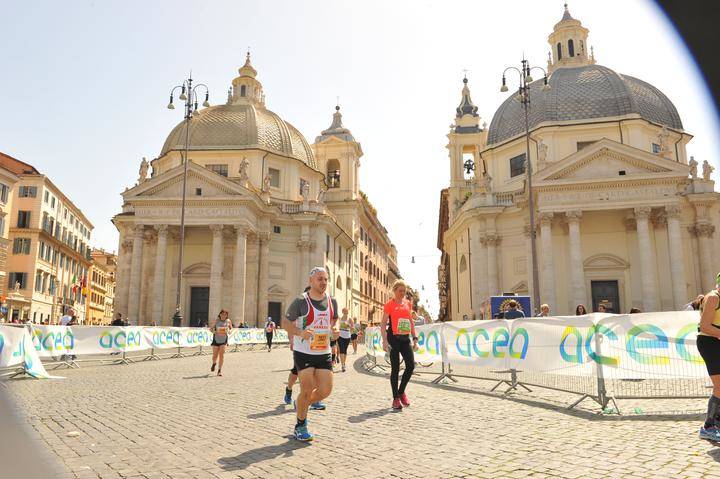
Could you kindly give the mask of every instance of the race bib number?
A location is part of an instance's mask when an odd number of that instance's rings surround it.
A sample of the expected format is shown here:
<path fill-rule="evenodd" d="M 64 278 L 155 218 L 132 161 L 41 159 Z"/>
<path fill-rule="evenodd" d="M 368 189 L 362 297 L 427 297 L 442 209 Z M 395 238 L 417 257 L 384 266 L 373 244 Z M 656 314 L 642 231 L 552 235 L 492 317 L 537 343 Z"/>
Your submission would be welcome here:
<path fill-rule="evenodd" d="M 221 328 L 217 328 L 216 333 L 219 335 L 226 335 L 227 331 L 227 328 L 225 327 L 219 327 Z"/>
<path fill-rule="evenodd" d="M 325 330 L 316 330 L 313 335 L 310 346 L 310 349 L 316 351 L 327 350 L 329 347 L 329 331 Z"/>
<path fill-rule="evenodd" d="M 401 334 L 406 335 L 411 333 L 411 320 L 406 318 L 399 318 L 397 326 L 398 334 Z"/>

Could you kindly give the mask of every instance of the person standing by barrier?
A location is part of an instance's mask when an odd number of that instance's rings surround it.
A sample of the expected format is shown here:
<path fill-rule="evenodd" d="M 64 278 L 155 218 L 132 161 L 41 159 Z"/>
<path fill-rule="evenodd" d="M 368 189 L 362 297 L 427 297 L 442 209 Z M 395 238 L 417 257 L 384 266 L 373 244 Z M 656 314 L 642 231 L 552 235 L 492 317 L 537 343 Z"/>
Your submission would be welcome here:
<path fill-rule="evenodd" d="M 212 365 L 210 371 L 213 372 L 217 364 L 217 376 L 222 376 L 221 370 L 224 362 L 224 354 L 228 339 L 228 335 L 233 326 L 228 319 L 229 315 L 227 311 L 221 310 L 213 324 L 210 328 L 213 334 L 213 337 L 211 345 L 213 350 L 212 357 Z"/>
<path fill-rule="evenodd" d="M 353 324 L 351 332 L 351 342 L 353 349 L 353 354 L 355 355 L 357 354 L 358 342 L 358 334 L 360 326 L 356 317 L 354 317 L 353 320 L 352 324 Z"/>
<path fill-rule="evenodd" d="M 584 305 L 580 304 L 576 307 L 575 315 L 578 316 L 586 315 L 587 313 L 587 311 Z"/>
<path fill-rule="evenodd" d="M 276 327 L 275 323 L 270 316 L 268 317 L 264 328 L 265 329 L 268 351 L 269 353 L 272 347 L 272 343 L 273 337 Z"/>
<path fill-rule="evenodd" d="M 289 335 L 293 336 L 293 356 L 300 383 L 300 392 L 296 404 L 296 424 L 294 430 L 294 438 L 301 441 L 310 441 L 315 438 L 307 429 L 307 413 L 311 404 L 316 405 L 331 394 L 333 385 L 330 338 L 335 337 L 340 333 L 332 326 L 333 319 L 337 319 L 337 302 L 326 293 L 328 282 L 328 274 L 324 267 L 314 267 L 310 273 L 310 290 L 294 300 L 289 306 L 282 324 Z"/>
<path fill-rule="evenodd" d="M 524 312 L 518 309 L 518 303 L 514 300 L 510 300 L 507 305 L 508 309 L 504 313 L 504 319 L 509 320 L 513 319 L 524 318 L 525 316 Z"/>
<path fill-rule="evenodd" d="M 700 307 L 701 315 L 697 338 L 697 348 L 704 361 L 713 386 L 713 392 L 709 399 L 705 422 L 699 432 L 699 438 L 720 443 L 720 425 L 718 416 L 720 416 L 720 292 L 720 273 L 716 278 L 716 288 L 706 294 Z"/>
<path fill-rule="evenodd" d="M 403 280 L 396 280 L 392 286 L 393 296 L 384 306 L 384 312 L 380 328 L 383 344 L 383 350 L 389 354 L 391 366 L 390 380 L 393 397 L 392 409 L 399 410 L 410 405 L 405 389 L 411 378 L 415 364 L 413 351 L 417 349 L 418 338 L 415 332 L 415 327 L 411 317 L 412 303 L 404 298 L 408 287 Z M 399 384 L 398 382 L 401 354 L 404 361 L 405 369 Z M 412 345 L 410 338 L 412 334 Z"/>
<path fill-rule="evenodd" d="M 347 351 L 351 341 L 351 332 L 354 328 L 353 319 L 348 317 L 348 308 L 343 308 L 341 317 L 339 320 L 339 335 L 338 340 L 339 356 L 341 363 L 341 368 L 342 372 L 346 372 L 346 361 Z"/>

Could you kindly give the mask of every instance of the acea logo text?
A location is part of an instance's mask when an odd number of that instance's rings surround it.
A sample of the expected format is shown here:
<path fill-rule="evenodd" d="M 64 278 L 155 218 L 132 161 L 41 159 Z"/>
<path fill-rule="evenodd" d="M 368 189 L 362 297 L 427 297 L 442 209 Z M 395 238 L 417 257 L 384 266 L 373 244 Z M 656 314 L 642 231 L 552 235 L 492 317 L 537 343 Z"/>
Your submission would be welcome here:
<path fill-rule="evenodd" d="M 108 331 L 104 331 L 100 336 L 98 341 L 100 346 L 105 349 L 142 347 L 142 329 L 130 329 L 128 330 L 122 330 L 118 331 L 114 330 Z"/>
<path fill-rule="evenodd" d="M 160 330 L 152 331 L 152 341 L 153 345 L 157 346 L 168 345 L 180 345 L 180 331 L 171 329 L 164 329 Z"/>
<path fill-rule="evenodd" d="M 457 330 L 455 337 L 455 345 L 457 353 L 462 356 L 469 357 L 487 358 L 491 356 L 494 358 L 504 358 L 508 353 L 510 357 L 523 360 L 526 356 L 529 344 L 529 336 L 526 328 L 518 328 L 511 333 L 507 328 L 501 327 L 495 329 L 492 334 L 492 339 L 487 330 L 483 328 L 479 328 L 469 331 L 464 328 Z"/>
<path fill-rule="evenodd" d="M 627 331 L 624 338 L 625 344 L 613 346 L 609 343 L 604 352 L 615 350 L 624 350 L 631 359 L 640 364 L 649 365 L 665 365 L 670 364 L 670 358 L 668 354 L 673 346 L 680 359 L 693 363 L 703 364 L 702 358 L 696 354 L 691 354 L 687 344 L 695 344 L 694 335 L 697 331 L 697 324 L 692 323 L 680 328 L 674 336 L 669 335 L 658 326 L 650 324 L 635 325 Z M 620 357 L 613 355 L 598 354 L 595 348 L 596 335 L 611 342 L 618 342 L 622 340 L 612 330 L 603 325 L 599 324 L 588 328 L 566 327 L 563 332 L 560 343 L 560 354 L 564 361 L 574 363 L 580 363 L 594 361 L 604 365 L 618 366 L 620 362 Z"/>
<path fill-rule="evenodd" d="M 47 330 L 33 329 L 32 339 L 35 349 L 39 352 L 43 350 L 48 351 L 69 351 L 74 349 L 75 345 L 75 339 L 70 328 L 59 328 L 56 330 Z"/>
<path fill-rule="evenodd" d="M 210 335 L 209 331 L 205 330 L 195 330 L 191 331 L 187 331 L 185 337 L 186 343 L 189 345 L 205 345 L 210 343 Z"/>
<path fill-rule="evenodd" d="M 441 340 L 437 330 L 431 330 L 429 331 L 420 331 L 418 334 L 418 354 L 441 355 L 440 348 Z"/>

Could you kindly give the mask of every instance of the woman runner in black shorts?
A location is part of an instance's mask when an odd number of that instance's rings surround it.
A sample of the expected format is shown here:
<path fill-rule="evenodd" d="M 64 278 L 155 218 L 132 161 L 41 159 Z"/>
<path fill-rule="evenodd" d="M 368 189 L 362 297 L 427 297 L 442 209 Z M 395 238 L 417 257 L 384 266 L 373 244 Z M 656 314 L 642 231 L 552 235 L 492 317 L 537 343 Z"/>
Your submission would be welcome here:
<path fill-rule="evenodd" d="M 232 323 L 228 319 L 229 313 L 222 309 L 210 329 L 213 333 L 213 337 L 211 345 L 213 350 L 211 372 L 214 371 L 217 363 L 217 375 L 222 376 L 221 371 L 224 359 L 224 354 L 228 339 L 228 334 L 232 327 Z"/>
<path fill-rule="evenodd" d="M 720 273 L 716 278 L 716 288 L 706 294 L 700 306 L 701 316 L 696 343 L 698 350 L 706 365 L 713 387 L 713 391 L 708 403 L 708 407 L 705 422 L 699 433 L 699 438 L 715 442 L 720 442 L 720 322 Z"/>

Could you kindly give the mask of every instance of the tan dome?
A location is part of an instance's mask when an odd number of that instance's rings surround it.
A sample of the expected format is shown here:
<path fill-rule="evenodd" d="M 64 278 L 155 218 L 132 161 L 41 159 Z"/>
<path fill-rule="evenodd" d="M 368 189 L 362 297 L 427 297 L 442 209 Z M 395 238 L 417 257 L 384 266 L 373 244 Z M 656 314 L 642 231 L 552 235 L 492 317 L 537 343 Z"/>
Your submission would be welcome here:
<path fill-rule="evenodd" d="M 260 106 L 248 103 L 214 106 L 201 110 L 199 115 L 192 119 L 190 125 L 189 149 L 197 151 L 218 150 L 239 150 L 258 149 L 297 159 L 317 170 L 312 150 L 303 136 L 295 127 L 281 119 L 278 115 Z M 183 150 L 185 146 L 185 123 L 181 122 L 173 129 L 164 144 L 160 156 L 172 150 Z"/>

